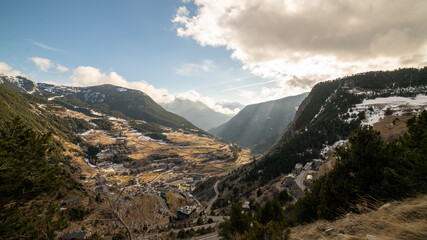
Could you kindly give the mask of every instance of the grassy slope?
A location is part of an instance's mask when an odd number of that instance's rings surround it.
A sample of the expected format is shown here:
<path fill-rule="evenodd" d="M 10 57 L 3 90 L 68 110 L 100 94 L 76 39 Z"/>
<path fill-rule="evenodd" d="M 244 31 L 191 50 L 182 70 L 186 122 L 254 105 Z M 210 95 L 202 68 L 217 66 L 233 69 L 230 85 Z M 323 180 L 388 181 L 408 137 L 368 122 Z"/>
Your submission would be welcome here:
<path fill-rule="evenodd" d="M 324 221 L 326 220 L 317 221 L 313 223 L 292 228 L 291 239 L 305 240 L 314 239 L 337 239 L 338 234 L 341 234 L 342 239 L 366 239 L 367 235 L 371 235 L 383 240 L 390 239 L 427 239 L 427 195 L 423 195 L 416 198 L 409 199 L 402 201 L 391 202 L 390 207 L 368 212 L 361 214 L 350 213 L 342 218 L 332 222 Z M 329 234 L 324 231 L 331 228 L 335 229 Z"/>

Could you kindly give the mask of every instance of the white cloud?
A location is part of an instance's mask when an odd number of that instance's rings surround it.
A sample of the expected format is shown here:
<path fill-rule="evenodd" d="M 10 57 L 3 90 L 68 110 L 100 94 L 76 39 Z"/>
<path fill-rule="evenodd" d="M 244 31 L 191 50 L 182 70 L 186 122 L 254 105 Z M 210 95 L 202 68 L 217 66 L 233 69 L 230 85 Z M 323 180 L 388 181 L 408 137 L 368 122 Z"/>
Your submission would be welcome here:
<path fill-rule="evenodd" d="M 63 73 L 68 71 L 70 70 L 66 67 L 60 64 L 56 64 L 56 65 L 49 59 L 37 57 L 31 57 L 33 58 L 28 58 L 33 62 L 34 62 L 39 69 L 44 72 L 47 72 L 50 68 L 54 68 L 60 72 Z"/>
<path fill-rule="evenodd" d="M 32 61 L 33 61 L 40 70 L 45 72 L 49 71 L 47 70 L 52 67 L 52 64 L 50 60 L 45 58 L 35 57 L 33 57 L 29 59 Z"/>
<path fill-rule="evenodd" d="M 162 104 L 172 103 L 176 98 L 184 100 L 199 101 L 203 103 L 215 111 L 226 114 L 236 114 L 240 109 L 231 109 L 225 108 L 219 105 L 212 99 L 208 97 L 203 97 L 196 91 L 192 90 L 174 95 L 169 93 L 168 90 L 156 88 L 152 85 L 144 81 L 134 82 L 127 81 L 124 77 L 114 72 L 105 73 L 96 68 L 89 66 L 81 66 L 73 70 L 73 75 L 71 76 L 72 84 L 76 86 L 89 86 L 105 84 L 110 84 L 132 89 L 137 89 L 149 95 L 155 102 Z"/>
<path fill-rule="evenodd" d="M 144 81 L 136 82 L 132 82 L 128 81 L 123 77 L 119 75 L 115 72 L 105 73 L 101 72 L 99 69 L 89 66 L 81 66 L 73 70 L 73 74 L 70 79 L 73 81 L 73 85 L 80 86 L 90 86 L 104 84 L 110 84 L 124 87 L 132 89 L 136 89 L 141 91 L 147 94 L 152 98 L 158 103 L 169 103 L 174 100 L 174 96 L 168 93 L 167 89 L 160 89 L 156 88 L 152 85 Z"/>
<path fill-rule="evenodd" d="M 177 27 L 177 36 L 194 38 L 201 46 L 223 46 L 232 51 L 231 57 L 242 62 L 244 68 L 263 78 L 276 80 L 276 86 L 269 89 L 271 94 L 283 96 L 310 89 L 317 82 L 364 71 L 392 69 L 400 67 L 420 67 L 427 64 L 427 4 L 425 0 L 402 1 L 398 0 L 353 0 L 343 1 L 327 0 L 323 1 L 303 0 L 253 0 L 249 1 L 229 0 L 194 0 L 197 10 L 190 12 L 187 8 L 178 10 L 173 21 Z M 261 96 L 269 91 L 263 88 L 257 91 Z"/>
<path fill-rule="evenodd" d="M 185 76 L 192 76 L 197 75 L 203 72 L 212 72 L 216 67 L 216 66 L 212 60 L 206 59 L 201 63 L 191 63 L 183 64 L 179 67 L 174 69 L 175 74 Z"/>
<path fill-rule="evenodd" d="M 37 46 L 48 50 L 59 52 L 68 53 L 68 51 L 63 50 L 52 47 L 41 43 L 33 40 L 32 39 L 28 39 L 28 41 Z"/>
<path fill-rule="evenodd" d="M 17 70 L 13 70 L 8 64 L 4 62 L 0 62 L 0 73 L 2 73 L 6 75 L 17 76 L 26 76 L 21 73 L 21 72 Z"/>
<path fill-rule="evenodd" d="M 57 64 L 56 69 L 61 72 L 66 72 L 70 70 L 66 67 L 59 64 Z"/>
<path fill-rule="evenodd" d="M 182 93 L 176 94 L 175 96 L 177 99 L 193 101 L 193 102 L 197 102 L 197 101 L 201 102 L 213 110 L 220 113 L 233 115 L 237 114 L 240 109 L 236 108 L 237 109 L 231 109 L 224 107 L 220 105 L 212 99 L 208 97 L 202 97 L 199 93 L 194 90 L 189 90 L 189 91 Z"/>

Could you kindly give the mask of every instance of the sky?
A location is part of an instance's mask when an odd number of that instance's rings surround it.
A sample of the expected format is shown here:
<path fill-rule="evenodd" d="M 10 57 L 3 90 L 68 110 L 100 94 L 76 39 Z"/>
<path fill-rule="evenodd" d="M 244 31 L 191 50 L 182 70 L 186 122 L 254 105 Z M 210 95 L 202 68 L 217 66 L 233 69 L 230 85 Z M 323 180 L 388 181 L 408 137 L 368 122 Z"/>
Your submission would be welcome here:
<path fill-rule="evenodd" d="M 108 83 L 144 91 L 159 103 L 168 103 L 177 98 L 203 102 L 218 112 L 236 113 L 236 109 L 225 109 L 218 102 L 237 102 L 248 104 L 276 99 L 309 91 L 316 83 L 361 72 L 376 70 L 390 70 L 402 67 L 421 67 L 427 65 L 427 0 L 321 0 L 170 0 L 120 1 L 100 0 L 46 1 L 2 0 L 0 4 L 2 11 L 0 18 L 0 72 L 11 75 L 23 75 L 35 81 L 78 86 L 87 86 Z"/>

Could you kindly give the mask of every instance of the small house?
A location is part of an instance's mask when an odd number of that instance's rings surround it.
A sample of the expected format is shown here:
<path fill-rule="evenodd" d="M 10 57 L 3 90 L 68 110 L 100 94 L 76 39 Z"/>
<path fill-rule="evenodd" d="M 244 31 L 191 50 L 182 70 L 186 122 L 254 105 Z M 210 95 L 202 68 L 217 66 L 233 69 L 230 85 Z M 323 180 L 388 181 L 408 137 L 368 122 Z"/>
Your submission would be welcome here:
<path fill-rule="evenodd" d="M 312 164 L 313 169 L 317 171 L 322 164 L 324 162 L 320 159 L 313 159 Z"/>
<path fill-rule="evenodd" d="M 179 221 L 182 221 L 194 219 L 197 215 L 196 210 L 196 206 L 186 206 L 182 207 L 178 207 L 177 212 L 177 216 Z"/>
<path fill-rule="evenodd" d="M 304 185 L 309 188 L 311 188 L 313 184 L 313 176 L 309 174 L 310 175 L 307 175 L 305 180 L 304 181 Z"/>
<path fill-rule="evenodd" d="M 294 185 L 295 181 L 295 176 L 296 178 L 295 174 L 291 173 L 289 174 L 285 177 L 284 184 L 288 187 L 290 187 Z"/>

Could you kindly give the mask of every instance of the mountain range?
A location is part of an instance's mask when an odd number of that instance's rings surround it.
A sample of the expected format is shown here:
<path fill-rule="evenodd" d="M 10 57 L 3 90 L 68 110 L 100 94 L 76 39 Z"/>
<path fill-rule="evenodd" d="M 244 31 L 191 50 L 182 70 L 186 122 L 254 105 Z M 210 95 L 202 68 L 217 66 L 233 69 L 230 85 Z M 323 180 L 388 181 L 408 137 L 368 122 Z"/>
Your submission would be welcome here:
<path fill-rule="evenodd" d="M 267 155 L 247 169 L 236 171 L 237 176 L 231 176 L 230 179 L 238 178 L 247 187 L 247 193 L 253 192 L 253 187 L 262 186 L 278 176 L 292 172 L 296 163 L 306 164 L 314 159 L 319 159 L 323 158 L 325 151 L 341 141 L 345 141 L 352 131 L 363 125 L 372 125 L 386 116 L 415 115 L 427 107 L 427 67 L 419 69 L 409 68 L 392 71 L 381 71 L 361 73 L 331 81 L 322 82 L 315 85 L 311 91 L 298 108 L 293 120 L 286 128 L 278 143 Z"/>
<path fill-rule="evenodd" d="M 208 130 L 212 128 L 220 125 L 226 122 L 233 117 L 233 115 L 220 113 L 213 110 L 203 103 L 199 101 L 193 101 L 180 99 L 176 98 L 173 102 L 168 104 L 164 104 L 163 107 L 167 110 L 181 116 L 185 118 L 201 129 Z M 229 105 L 227 106 L 239 106 L 241 105 Z"/>
<path fill-rule="evenodd" d="M 287 125 L 293 120 L 296 110 L 300 104 L 309 93 L 304 93 L 299 95 L 261 103 L 249 105 L 244 108 L 235 116 L 227 122 L 217 127 L 210 129 L 209 132 L 244 147 L 250 148 L 254 151 L 260 153 L 268 151 L 282 135 Z"/>
<path fill-rule="evenodd" d="M 24 77 L 16 77 L 0 75 L 0 85 L 16 91 L 21 91 L 42 97 L 72 110 L 81 111 L 90 115 L 94 115 L 105 114 L 129 120 L 141 120 L 152 124 L 156 124 L 177 129 L 193 129 L 197 130 L 197 127 L 184 118 L 173 113 L 167 111 L 146 94 L 140 91 L 111 85 L 107 84 L 103 85 L 88 87 L 80 87 L 60 86 L 43 83 L 36 83 Z"/>

